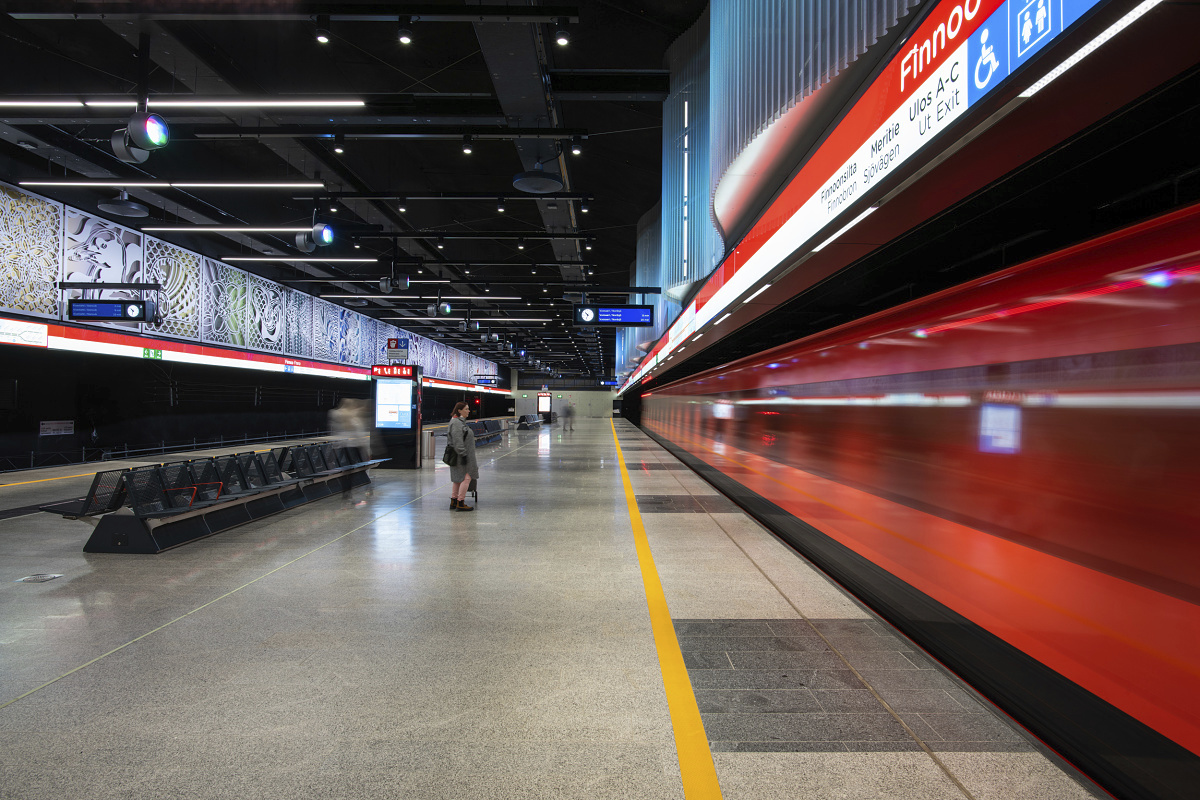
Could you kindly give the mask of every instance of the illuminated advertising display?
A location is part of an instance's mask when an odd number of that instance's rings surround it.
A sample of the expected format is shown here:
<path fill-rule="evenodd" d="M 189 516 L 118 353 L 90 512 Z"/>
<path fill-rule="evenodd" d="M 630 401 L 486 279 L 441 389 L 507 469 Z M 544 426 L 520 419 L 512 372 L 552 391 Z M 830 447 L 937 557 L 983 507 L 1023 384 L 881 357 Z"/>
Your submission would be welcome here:
<path fill-rule="evenodd" d="M 548 392 L 539 392 L 537 398 L 537 410 L 539 414 L 548 413 L 551 411 L 551 401 L 552 395 Z"/>
<path fill-rule="evenodd" d="M 414 382 L 410 379 L 381 378 L 376 380 L 375 427 L 389 429 L 408 429 L 412 427 Z"/>

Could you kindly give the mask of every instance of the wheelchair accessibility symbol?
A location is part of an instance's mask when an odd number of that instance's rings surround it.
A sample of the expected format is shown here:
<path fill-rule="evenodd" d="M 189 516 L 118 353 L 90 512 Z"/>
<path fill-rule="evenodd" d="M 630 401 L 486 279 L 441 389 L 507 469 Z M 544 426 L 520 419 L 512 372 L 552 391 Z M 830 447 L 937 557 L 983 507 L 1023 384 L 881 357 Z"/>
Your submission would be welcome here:
<path fill-rule="evenodd" d="M 988 85 L 991 79 L 1000 66 L 992 46 L 988 44 L 989 30 L 985 28 L 982 32 L 980 42 L 982 46 L 979 58 L 974 68 L 974 79 L 975 87 L 982 90 Z"/>

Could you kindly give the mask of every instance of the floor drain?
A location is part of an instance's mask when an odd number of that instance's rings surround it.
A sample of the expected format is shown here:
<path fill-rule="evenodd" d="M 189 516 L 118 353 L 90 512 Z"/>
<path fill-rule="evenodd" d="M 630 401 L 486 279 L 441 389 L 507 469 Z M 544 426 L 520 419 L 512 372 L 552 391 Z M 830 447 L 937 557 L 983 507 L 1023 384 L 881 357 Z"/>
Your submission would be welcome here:
<path fill-rule="evenodd" d="M 17 580 L 16 582 L 37 583 L 46 582 L 64 576 L 61 574 L 34 574 Z"/>

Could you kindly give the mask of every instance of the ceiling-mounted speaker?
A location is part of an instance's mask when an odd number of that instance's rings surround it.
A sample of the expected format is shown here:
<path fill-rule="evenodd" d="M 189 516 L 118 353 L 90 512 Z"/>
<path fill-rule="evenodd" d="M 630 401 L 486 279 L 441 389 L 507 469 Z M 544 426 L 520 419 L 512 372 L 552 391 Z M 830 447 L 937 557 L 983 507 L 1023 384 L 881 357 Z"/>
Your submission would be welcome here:
<path fill-rule="evenodd" d="M 148 217 L 148 207 L 140 203 L 130 200 L 126 190 L 121 190 L 118 197 L 108 200 L 104 200 L 97 203 L 97 208 L 101 211 L 114 215 L 130 217 Z"/>
<path fill-rule="evenodd" d="M 562 180 L 558 175 L 544 171 L 542 164 L 538 162 L 533 170 L 520 173 L 514 176 L 513 183 L 514 188 L 527 193 L 543 194 L 561 191 L 564 185 Z"/>

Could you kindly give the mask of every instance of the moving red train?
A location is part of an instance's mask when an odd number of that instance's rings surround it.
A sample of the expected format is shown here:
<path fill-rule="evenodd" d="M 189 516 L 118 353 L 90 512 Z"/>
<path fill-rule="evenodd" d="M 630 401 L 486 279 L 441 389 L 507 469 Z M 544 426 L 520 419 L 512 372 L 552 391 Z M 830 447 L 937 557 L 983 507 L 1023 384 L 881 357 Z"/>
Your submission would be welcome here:
<path fill-rule="evenodd" d="M 788 540 L 1041 737 L 1109 786 L 1162 784 L 1167 797 L 1200 755 L 1200 361 L 1200 206 L 1193 206 L 644 394 L 642 425 Z"/>

